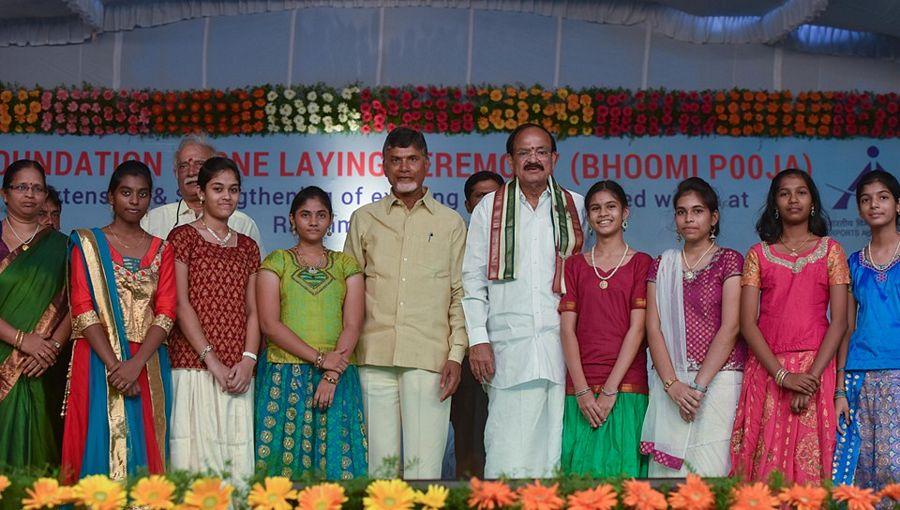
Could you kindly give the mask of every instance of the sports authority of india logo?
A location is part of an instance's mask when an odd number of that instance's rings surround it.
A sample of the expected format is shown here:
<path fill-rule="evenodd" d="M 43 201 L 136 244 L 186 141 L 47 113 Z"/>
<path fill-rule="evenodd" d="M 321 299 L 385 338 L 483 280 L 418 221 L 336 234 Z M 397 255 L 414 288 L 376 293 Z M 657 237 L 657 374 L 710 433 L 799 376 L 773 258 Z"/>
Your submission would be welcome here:
<path fill-rule="evenodd" d="M 859 183 L 866 174 L 874 170 L 886 170 L 876 161 L 873 169 L 873 162 L 869 161 L 852 182 L 848 188 L 843 188 L 830 184 L 826 184 L 842 194 L 832 207 L 833 210 L 846 210 L 850 202 L 851 198 L 855 198 L 855 193 Z M 874 159 L 878 157 L 880 153 L 879 148 L 873 145 L 867 149 L 867 154 L 869 158 Z"/>

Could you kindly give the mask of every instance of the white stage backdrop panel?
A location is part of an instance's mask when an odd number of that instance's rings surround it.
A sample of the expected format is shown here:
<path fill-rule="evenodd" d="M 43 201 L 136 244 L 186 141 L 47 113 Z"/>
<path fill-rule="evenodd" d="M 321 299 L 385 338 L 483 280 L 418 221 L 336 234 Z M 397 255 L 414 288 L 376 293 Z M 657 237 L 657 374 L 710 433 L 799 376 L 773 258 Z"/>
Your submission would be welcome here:
<path fill-rule="evenodd" d="M 632 211 L 626 238 L 634 247 L 655 255 L 675 244 L 671 196 L 678 181 L 690 176 L 704 177 L 718 190 L 722 204 L 722 244 L 743 251 L 758 240 L 753 229 L 772 177 L 780 170 L 796 166 L 811 173 L 819 187 L 824 204 L 832 220 L 832 234 L 850 252 L 861 248 L 869 231 L 858 217 L 853 192 L 857 179 L 867 171 L 880 167 L 896 175 L 900 164 L 900 140 L 829 140 L 734 138 L 722 137 L 695 138 L 679 137 L 627 139 L 604 139 L 584 137 L 559 142 L 560 159 L 555 174 L 563 185 L 584 194 L 593 182 L 606 178 L 618 181 L 630 196 Z M 287 217 L 292 196 L 304 186 L 317 185 L 331 193 L 335 211 L 334 233 L 326 242 L 332 248 L 341 249 L 351 214 L 356 208 L 383 197 L 389 187 L 382 171 L 381 145 L 385 137 L 373 135 L 278 136 L 228 137 L 213 140 L 216 148 L 235 160 L 244 173 L 240 207 L 258 222 L 267 251 L 292 244 Z M 124 159 L 145 160 L 157 177 L 151 208 L 178 198 L 173 162 L 178 139 L 139 138 L 123 136 L 90 137 L 28 136 L 0 136 L 0 164 L 3 168 L 18 158 L 37 159 L 46 165 L 49 183 L 60 189 L 63 201 L 63 228 L 105 225 L 111 219 L 105 191 L 111 171 Z M 426 183 L 439 201 L 465 215 L 463 185 L 468 176 L 481 169 L 497 172 L 508 178 L 512 174 L 504 157 L 505 135 L 427 135 L 432 162 Z"/>

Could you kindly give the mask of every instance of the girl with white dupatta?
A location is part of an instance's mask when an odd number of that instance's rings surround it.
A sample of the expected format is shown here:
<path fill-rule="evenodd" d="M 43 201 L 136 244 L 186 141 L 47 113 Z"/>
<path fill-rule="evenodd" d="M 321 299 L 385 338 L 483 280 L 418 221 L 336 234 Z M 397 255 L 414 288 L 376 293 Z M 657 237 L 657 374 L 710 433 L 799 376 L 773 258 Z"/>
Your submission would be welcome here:
<path fill-rule="evenodd" d="M 680 183 L 674 197 L 676 230 L 685 243 L 683 249 L 669 249 L 651 265 L 648 277 L 647 331 L 651 362 L 648 367 L 650 391 L 649 404 L 641 435 L 641 452 L 651 456 L 649 477 L 684 477 L 689 471 L 704 476 L 727 476 L 730 466 L 729 445 L 747 351 L 745 343 L 739 338 L 740 282 L 743 258 L 737 251 L 717 246 L 715 239 L 719 232 L 718 198 L 711 186 L 702 179 L 694 177 Z"/>

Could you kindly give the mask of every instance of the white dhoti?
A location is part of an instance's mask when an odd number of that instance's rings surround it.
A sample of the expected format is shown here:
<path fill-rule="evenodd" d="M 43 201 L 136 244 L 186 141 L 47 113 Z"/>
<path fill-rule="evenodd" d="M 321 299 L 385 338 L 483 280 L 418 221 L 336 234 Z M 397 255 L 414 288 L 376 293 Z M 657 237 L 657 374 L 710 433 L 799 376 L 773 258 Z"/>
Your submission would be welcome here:
<path fill-rule="evenodd" d="M 451 399 L 441 402 L 440 374 L 420 369 L 392 367 L 360 366 L 359 373 L 368 432 L 369 446 L 368 450 L 369 472 L 371 477 L 395 477 L 398 470 L 392 468 L 390 461 L 399 463 L 402 448 L 402 475 L 404 479 L 440 479 L 443 459 L 447 441 Z"/>
<path fill-rule="evenodd" d="M 560 464 L 565 386 L 541 379 L 524 383 L 508 388 L 486 387 L 489 399 L 488 416 L 485 429 L 485 443 L 486 453 L 485 478 L 492 479 L 500 477 L 523 478 L 551 477 Z"/>
<path fill-rule="evenodd" d="M 199 472 L 209 470 L 219 473 L 225 472 L 230 475 L 230 482 L 241 488 L 254 473 L 254 399 L 252 382 L 248 391 L 241 395 L 232 395 L 221 390 L 212 374 L 205 370 L 175 369 L 172 373 L 173 393 L 173 404 L 170 427 L 170 463 L 172 469 Z"/>
<path fill-rule="evenodd" d="M 734 419 L 739 398 L 743 376 L 742 371 L 720 371 L 709 385 L 696 418 L 690 427 L 690 432 L 686 438 L 687 446 L 685 452 L 684 463 L 679 470 L 669 468 L 651 456 L 651 460 L 648 473 L 651 478 L 684 478 L 690 472 L 705 477 L 726 477 L 730 470 L 730 443 L 732 435 Z M 698 372 L 687 372 L 688 376 L 686 380 L 694 380 Z M 661 390 L 661 385 L 656 385 L 650 391 Z M 673 402 L 669 401 L 672 407 L 677 405 Z"/>

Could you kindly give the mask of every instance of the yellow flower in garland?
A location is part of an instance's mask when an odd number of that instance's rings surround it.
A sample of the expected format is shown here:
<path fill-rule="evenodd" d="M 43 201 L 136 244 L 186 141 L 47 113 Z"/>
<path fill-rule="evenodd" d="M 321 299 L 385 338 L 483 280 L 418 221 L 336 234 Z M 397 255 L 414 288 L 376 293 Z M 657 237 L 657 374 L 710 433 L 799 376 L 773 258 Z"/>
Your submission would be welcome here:
<path fill-rule="evenodd" d="M 363 505 L 366 510 L 410 510 L 413 506 L 415 499 L 415 493 L 411 487 L 405 482 L 401 480 L 396 479 L 392 480 L 380 480 L 373 482 L 367 487 L 366 492 L 367 496 L 363 499 Z"/>
<path fill-rule="evenodd" d="M 267 477 L 264 481 L 265 485 L 258 483 L 254 485 L 248 497 L 248 502 L 251 507 L 256 510 L 292 510 L 292 505 L 287 500 L 297 498 L 297 491 L 293 490 L 293 484 L 287 477 Z"/>
<path fill-rule="evenodd" d="M 35 510 L 45 508 L 54 508 L 63 502 L 59 484 L 57 480 L 50 478 L 40 478 L 33 483 L 31 488 L 26 489 L 26 493 L 27 497 L 22 500 L 23 510 Z"/>
<path fill-rule="evenodd" d="M 173 497 L 175 490 L 175 485 L 163 476 L 156 475 L 140 479 L 131 490 L 130 495 L 134 505 L 151 510 L 161 510 L 172 509 L 174 506 Z"/>
<path fill-rule="evenodd" d="M 297 496 L 298 503 L 296 508 L 299 510 L 340 510 L 343 503 L 347 501 L 344 488 L 340 485 L 335 483 L 322 483 L 317 485 L 306 488 L 299 492 Z"/>
<path fill-rule="evenodd" d="M 8 478 L 6 476 L 0 475 L 0 499 L 2 499 L 2 492 L 10 486 L 10 482 Z"/>
<path fill-rule="evenodd" d="M 195 481 L 185 495 L 184 500 L 185 505 L 192 509 L 207 510 L 228 510 L 231 496 L 234 489 L 231 485 L 224 483 L 220 478 L 204 478 Z"/>
<path fill-rule="evenodd" d="M 450 490 L 445 487 L 434 485 L 429 485 L 427 491 L 423 493 L 418 491 L 416 494 L 416 503 L 422 505 L 425 510 L 441 510 L 445 505 Z"/>
<path fill-rule="evenodd" d="M 779 504 L 779 499 L 772 495 L 768 485 L 760 482 L 755 483 L 732 488 L 732 493 L 734 501 L 730 508 L 733 510 L 774 510 Z"/>
<path fill-rule="evenodd" d="M 78 500 L 79 504 L 90 510 L 118 510 L 124 507 L 126 500 L 126 492 L 122 484 L 113 481 L 104 475 L 92 475 L 81 479 L 75 487 L 75 493 Z"/>

